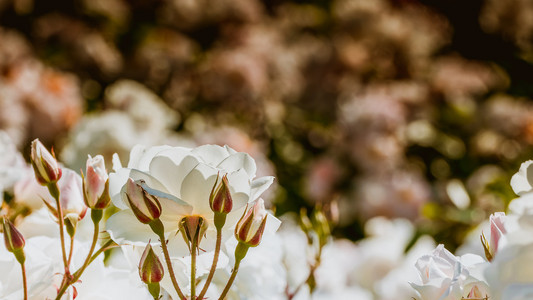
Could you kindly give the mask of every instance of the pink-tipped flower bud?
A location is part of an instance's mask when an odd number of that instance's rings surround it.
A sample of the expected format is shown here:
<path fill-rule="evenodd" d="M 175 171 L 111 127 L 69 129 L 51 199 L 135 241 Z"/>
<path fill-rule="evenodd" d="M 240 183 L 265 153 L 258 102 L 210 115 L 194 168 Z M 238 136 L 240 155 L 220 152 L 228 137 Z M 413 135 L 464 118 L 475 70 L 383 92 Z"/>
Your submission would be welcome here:
<path fill-rule="evenodd" d="M 4 240 L 7 251 L 14 253 L 15 256 L 19 263 L 23 264 L 25 260 L 25 257 L 23 249 L 25 245 L 25 240 L 23 236 L 7 218 L 3 218 L 3 224 L 2 222 L 3 230 Z"/>
<path fill-rule="evenodd" d="M 140 260 L 139 267 L 139 274 L 142 281 L 147 284 L 160 282 L 164 275 L 164 270 L 162 264 L 149 243 L 148 243 L 144 251 Z"/>
<path fill-rule="evenodd" d="M 84 201 L 87 206 L 92 209 L 104 209 L 110 204 L 109 187 L 108 174 L 105 168 L 105 163 L 102 155 L 98 155 L 93 158 L 89 154 L 86 164 L 86 174 L 83 180 Z"/>
<path fill-rule="evenodd" d="M 253 247 L 257 246 L 260 242 L 263 234 L 266 223 L 267 215 L 264 205 L 264 201 L 260 197 L 256 202 L 253 207 L 246 212 L 241 218 L 237 224 L 235 230 L 235 236 L 238 241 L 248 246 Z"/>
<path fill-rule="evenodd" d="M 25 240 L 23 236 L 7 218 L 3 218 L 3 228 L 4 238 L 6 249 L 10 252 L 14 252 L 21 249 L 25 246 Z"/>
<path fill-rule="evenodd" d="M 46 185 L 57 182 L 61 178 L 62 170 L 54 156 L 48 151 L 38 139 L 35 139 L 31 145 L 31 163 L 33 167 L 37 181 L 42 185 Z"/>
<path fill-rule="evenodd" d="M 499 244 L 500 244 L 500 240 L 506 232 L 506 230 L 504 225 L 506 217 L 504 212 L 495 212 L 490 217 L 490 231 L 491 235 L 488 243 L 483 232 L 481 235 L 481 240 L 485 253 L 485 255 L 488 261 L 492 261 L 493 258 L 498 250 Z"/>
<path fill-rule="evenodd" d="M 491 233 L 490 242 L 491 253 L 493 257 L 498 250 L 499 242 L 501 238 L 506 232 L 504 224 L 505 222 L 506 216 L 504 212 L 494 212 L 490 217 L 490 229 Z"/>
<path fill-rule="evenodd" d="M 135 181 L 129 177 L 126 186 L 126 191 L 123 195 L 126 199 L 130 207 L 137 218 L 141 223 L 148 224 L 152 221 L 159 218 L 161 214 L 162 208 L 160 203 L 156 196 L 152 195 L 146 191 L 145 187 L 147 187 L 144 180 L 139 180 Z"/>
<path fill-rule="evenodd" d="M 220 184 L 218 184 L 218 176 L 210 194 L 209 202 L 212 211 L 216 213 L 220 213 L 227 214 L 231 211 L 233 207 L 233 203 L 232 198 L 229 187 L 228 178 L 227 180 L 227 174 L 222 177 Z"/>

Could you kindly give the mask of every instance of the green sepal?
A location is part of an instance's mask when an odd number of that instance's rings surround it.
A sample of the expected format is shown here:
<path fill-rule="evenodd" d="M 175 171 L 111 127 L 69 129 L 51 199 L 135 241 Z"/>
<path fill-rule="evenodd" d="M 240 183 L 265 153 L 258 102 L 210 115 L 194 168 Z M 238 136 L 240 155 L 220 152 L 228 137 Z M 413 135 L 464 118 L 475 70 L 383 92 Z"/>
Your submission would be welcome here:
<path fill-rule="evenodd" d="M 147 284 L 148 288 L 148 289 L 150 293 L 154 298 L 155 299 L 159 299 L 160 291 L 160 286 L 159 282 L 153 282 L 155 283 L 151 283 Z"/>

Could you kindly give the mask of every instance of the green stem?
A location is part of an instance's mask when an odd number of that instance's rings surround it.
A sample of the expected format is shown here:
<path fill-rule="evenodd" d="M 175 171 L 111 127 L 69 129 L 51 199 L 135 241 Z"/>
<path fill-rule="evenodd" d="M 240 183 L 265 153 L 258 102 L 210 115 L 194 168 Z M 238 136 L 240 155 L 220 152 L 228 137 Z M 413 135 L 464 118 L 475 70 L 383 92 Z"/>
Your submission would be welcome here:
<path fill-rule="evenodd" d="M 182 292 L 177 282 L 172 265 L 169 254 L 168 249 L 166 244 L 166 240 L 163 232 L 158 232 L 160 233 L 155 232 L 157 233 L 160 239 L 162 248 L 167 266 L 171 280 L 175 289 L 178 294 L 179 298 L 183 300 L 187 300 L 187 299 Z"/>
<path fill-rule="evenodd" d="M 192 243 L 191 260 L 191 300 L 196 300 L 196 259 L 198 246 L 196 241 L 198 240 L 194 239 Z"/>
<path fill-rule="evenodd" d="M 240 261 L 236 261 L 230 278 L 223 291 L 221 295 L 218 299 L 219 300 L 223 300 L 228 292 L 234 281 L 237 274 L 240 263 Z"/>
<path fill-rule="evenodd" d="M 63 213 L 61 204 L 60 199 L 60 192 L 57 185 L 57 182 L 46 185 L 48 188 L 50 193 L 54 198 L 56 202 L 56 206 L 57 210 L 59 226 L 61 246 L 63 261 L 65 270 L 65 274 L 66 276 L 69 272 L 68 264 L 67 259 L 66 250 L 64 238 L 64 226 Z"/>
<path fill-rule="evenodd" d="M 73 252 L 74 240 L 74 235 L 70 236 L 70 246 L 68 258 L 67 263 L 67 264 L 70 269 L 70 265 L 72 257 Z"/>
<path fill-rule="evenodd" d="M 59 300 L 66 291 L 69 286 L 77 281 L 83 272 L 92 260 L 92 254 L 94 250 L 98 240 L 99 230 L 99 223 L 101 219 L 103 214 L 102 210 L 91 209 L 91 217 L 93 221 L 94 225 L 93 239 L 91 245 L 90 249 L 86 258 L 81 268 L 77 270 L 74 274 L 71 279 L 65 281 L 57 295 L 56 300 Z"/>
<path fill-rule="evenodd" d="M 219 300 L 223 300 L 226 296 L 234 281 L 238 271 L 240 264 L 240 263 L 245 256 L 249 248 L 250 247 L 240 242 L 239 243 L 235 250 L 235 263 L 231 276 L 228 281 L 222 293 L 218 299 Z"/>
<path fill-rule="evenodd" d="M 27 279 L 25 265 L 24 263 L 19 264 L 21 265 L 22 274 L 23 284 L 24 296 L 24 300 L 27 300 L 28 298 L 27 281 Z"/>
<path fill-rule="evenodd" d="M 108 247 L 114 242 L 111 240 L 109 240 L 96 251 L 91 258 L 89 262 L 89 264 L 93 262 L 102 252 L 108 249 Z M 77 275 L 79 271 L 75 272 L 73 276 L 77 276 Z"/>
<path fill-rule="evenodd" d="M 215 249 L 213 261 L 212 265 L 205 283 L 203 288 L 199 295 L 198 294 L 198 299 L 203 299 L 204 295 L 205 295 L 214 275 L 219 257 L 221 245 L 222 237 L 222 230 L 218 228 L 217 229 L 217 235 Z"/>

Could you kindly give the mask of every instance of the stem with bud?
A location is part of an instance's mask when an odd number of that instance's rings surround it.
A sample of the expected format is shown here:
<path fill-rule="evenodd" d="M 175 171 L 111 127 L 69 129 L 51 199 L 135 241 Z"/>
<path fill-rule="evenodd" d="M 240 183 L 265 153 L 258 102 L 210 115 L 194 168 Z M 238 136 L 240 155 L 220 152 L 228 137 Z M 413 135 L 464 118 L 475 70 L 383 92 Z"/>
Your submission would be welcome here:
<path fill-rule="evenodd" d="M 27 300 L 28 298 L 27 280 L 26 271 L 24 262 L 23 262 L 19 264 L 21 265 L 21 267 L 23 283 L 24 296 L 24 300 Z"/>
<path fill-rule="evenodd" d="M 102 210 L 95 209 L 91 209 L 91 216 L 94 226 L 93 238 L 90 249 L 86 258 L 81 268 L 75 272 L 71 279 L 65 280 L 57 295 L 56 300 L 59 300 L 66 291 L 69 286 L 77 281 L 83 272 L 93 259 L 92 258 L 92 254 L 94 250 L 98 240 L 99 230 L 99 223 L 102 218 L 103 214 Z"/>
<path fill-rule="evenodd" d="M 191 262 L 191 300 L 195 300 L 196 298 L 196 259 L 198 247 L 197 243 L 197 239 L 192 241 Z"/>
<path fill-rule="evenodd" d="M 225 222 L 226 214 L 219 214 L 215 213 L 215 225 L 217 234 L 216 241 L 215 250 L 212 264 L 207 278 L 203 288 L 199 295 L 198 294 L 198 299 L 203 299 L 212 280 L 215 272 L 218 261 L 221 248 L 222 234 L 222 228 Z M 218 221 L 219 218 L 223 219 L 223 221 Z"/>
<path fill-rule="evenodd" d="M 249 248 L 249 246 L 241 242 L 239 242 L 235 250 L 235 263 L 231 276 L 228 281 L 222 293 L 218 299 L 219 300 L 223 300 L 226 296 L 236 277 L 240 264 L 240 263 L 245 256 Z"/>
<path fill-rule="evenodd" d="M 166 242 L 166 239 L 164 235 L 164 226 L 160 219 L 153 219 L 149 224 L 154 233 L 160 238 L 161 245 L 167 266 L 171 280 L 176 291 L 178 295 L 181 300 L 187 300 L 187 299 L 181 290 L 177 282 L 175 274 L 172 265 L 171 261 Z"/>
<path fill-rule="evenodd" d="M 50 193 L 52 195 L 56 202 L 59 226 L 61 246 L 63 260 L 65 271 L 65 277 L 69 272 L 69 268 L 67 258 L 65 242 L 64 237 L 64 227 L 63 212 L 60 200 L 60 192 L 56 182 L 52 183 L 49 183 L 47 186 Z"/>

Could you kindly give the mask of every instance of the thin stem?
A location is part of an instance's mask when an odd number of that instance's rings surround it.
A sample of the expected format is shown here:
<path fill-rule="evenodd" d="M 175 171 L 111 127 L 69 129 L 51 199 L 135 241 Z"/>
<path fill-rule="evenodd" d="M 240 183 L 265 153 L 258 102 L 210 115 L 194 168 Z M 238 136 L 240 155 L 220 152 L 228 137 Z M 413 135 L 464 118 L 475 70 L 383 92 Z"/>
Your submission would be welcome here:
<path fill-rule="evenodd" d="M 108 247 L 114 242 L 112 240 L 108 240 L 105 244 L 100 247 L 92 256 L 89 261 L 89 265 L 103 252 L 109 249 Z M 80 268 L 79 270 L 75 272 L 72 276 L 72 278 L 78 278 L 81 276 L 80 271 L 82 271 Z M 61 289 L 62 294 L 66 291 L 67 287 L 66 286 L 64 287 L 62 282 Z M 71 281 L 74 282 L 76 281 Z"/>
<path fill-rule="evenodd" d="M 70 246 L 68 258 L 67 263 L 67 264 L 70 269 L 70 265 L 72 257 L 74 244 L 74 236 L 70 236 Z"/>
<path fill-rule="evenodd" d="M 28 298 L 27 281 L 27 279 L 25 265 L 24 263 L 19 264 L 21 265 L 22 274 L 23 284 L 24 296 L 24 300 L 27 300 Z"/>
<path fill-rule="evenodd" d="M 177 282 L 173 269 L 168 250 L 166 243 L 166 240 L 163 233 L 161 231 L 158 235 L 160 239 L 162 248 L 167 266 L 171 280 L 175 289 L 178 294 L 179 298 L 183 300 L 187 300 L 187 299 L 182 292 Z"/>
<path fill-rule="evenodd" d="M 52 183 L 48 185 L 48 190 L 49 188 L 50 193 L 54 198 L 56 202 L 56 206 L 57 210 L 59 226 L 61 246 L 63 260 L 65 271 L 65 275 L 69 273 L 69 269 L 67 259 L 65 243 L 64 236 L 64 226 L 63 213 L 61 204 L 60 199 L 60 192 L 57 185 L 57 181 L 56 183 Z"/>
<path fill-rule="evenodd" d="M 288 284 L 286 288 L 287 294 L 287 299 L 290 300 L 294 298 L 294 297 L 300 290 L 314 275 L 314 273 L 319 266 L 320 266 L 323 247 L 319 246 L 318 252 L 315 257 L 315 262 L 314 264 L 310 266 L 310 269 L 309 274 L 304 281 L 299 284 L 292 293 L 287 292 L 289 289 Z"/>
<path fill-rule="evenodd" d="M 100 254 L 106 250 L 108 250 L 108 247 L 114 242 L 111 240 L 109 240 L 103 245 L 94 253 L 89 262 L 89 264 L 93 262 Z M 75 272 L 73 276 L 77 276 L 77 275 L 79 271 Z"/>
<path fill-rule="evenodd" d="M 196 259 L 198 246 L 197 243 L 197 239 L 193 239 L 191 255 L 191 300 L 196 300 Z"/>
<path fill-rule="evenodd" d="M 246 243 L 239 242 L 235 250 L 235 263 L 231 276 L 228 281 L 220 297 L 219 296 L 219 300 L 223 300 L 231 287 L 234 281 L 238 271 L 240 264 L 241 260 L 246 256 L 248 249 L 249 251 L 249 247 Z"/>
<path fill-rule="evenodd" d="M 234 281 L 238 271 L 238 269 L 240 265 L 241 260 L 236 260 L 231 276 L 218 300 L 223 300 L 228 292 Z"/>
<path fill-rule="evenodd" d="M 94 225 L 93 238 L 90 249 L 86 258 L 81 268 L 77 270 L 71 279 L 66 280 L 59 291 L 55 300 L 59 300 L 64 293 L 65 293 L 67 289 L 71 284 L 76 282 L 82 274 L 83 272 L 92 260 L 92 254 L 94 250 L 98 240 L 99 230 L 99 222 L 101 218 L 102 214 L 102 210 L 91 210 L 91 216 L 93 220 Z"/>
<path fill-rule="evenodd" d="M 204 295 L 205 295 L 214 275 L 218 261 L 220 252 L 222 237 L 222 230 L 217 228 L 217 235 L 215 249 L 213 261 L 212 265 L 205 283 L 203 288 L 199 295 L 198 294 L 198 299 L 203 299 Z"/>

